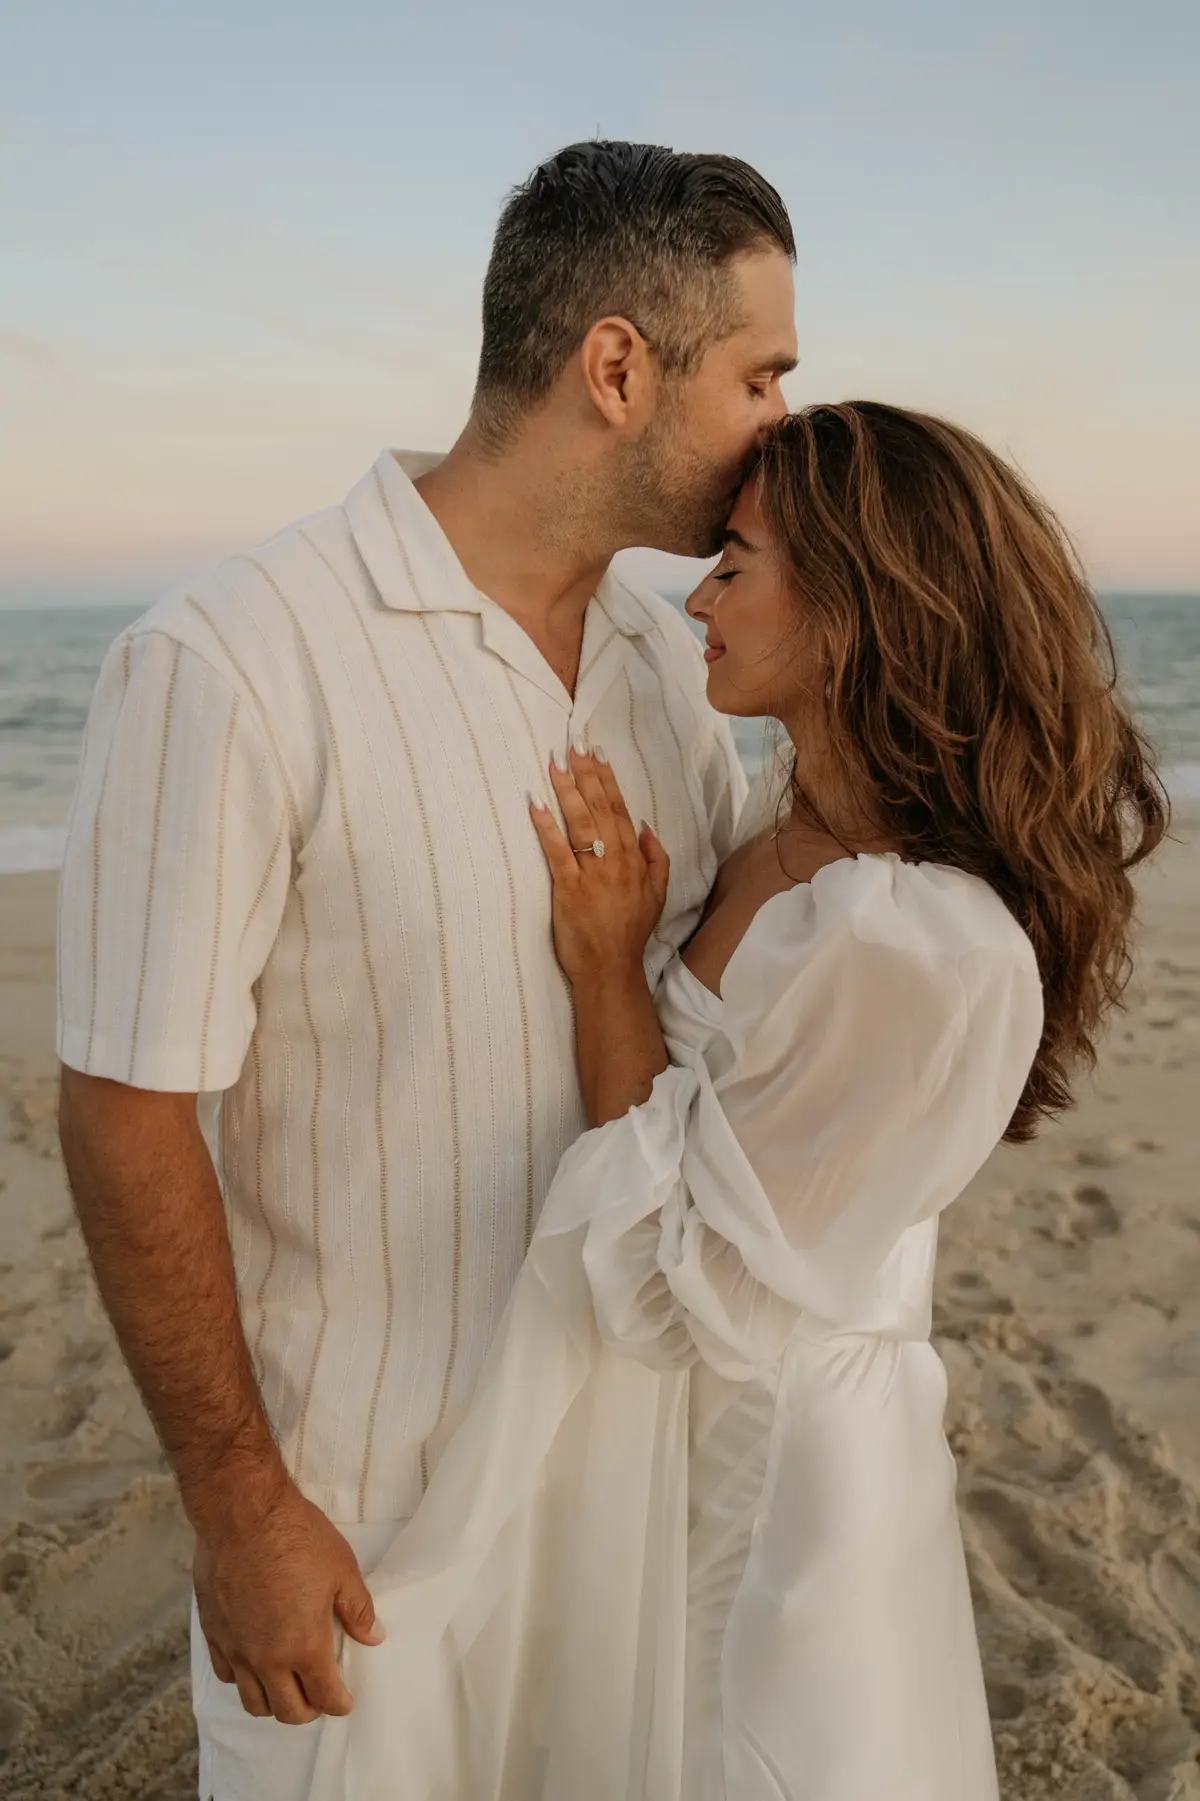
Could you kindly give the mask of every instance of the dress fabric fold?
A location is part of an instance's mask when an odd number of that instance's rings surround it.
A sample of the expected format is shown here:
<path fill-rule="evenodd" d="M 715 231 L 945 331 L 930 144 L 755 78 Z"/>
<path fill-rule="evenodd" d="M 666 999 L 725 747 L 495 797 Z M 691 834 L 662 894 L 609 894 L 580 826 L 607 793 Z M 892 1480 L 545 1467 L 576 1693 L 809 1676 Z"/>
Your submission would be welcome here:
<path fill-rule="evenodd" d="M 343 1649 L 355 1713 L 322 1722 L 312 1801 L 911 1801 L 995 1801 L 997 1781 L 955 1501 L 955 1468 L 942 1429 L 946 1376 L 929 1338 L 938 1213 L 958 1196 L 1006 1130 L 1041 1037 L 1041 991 L 1030 943 L 990 889 L 961 872 L 884 857 L 847 858 L 762 907 L 713 995 L 676 959 L 657 997 L 671 1061 L 646 1104 L 581 1139 L 564 1157 L 478 1388 L 411 1519 L 370 1579 L 387 1643 Z"/>

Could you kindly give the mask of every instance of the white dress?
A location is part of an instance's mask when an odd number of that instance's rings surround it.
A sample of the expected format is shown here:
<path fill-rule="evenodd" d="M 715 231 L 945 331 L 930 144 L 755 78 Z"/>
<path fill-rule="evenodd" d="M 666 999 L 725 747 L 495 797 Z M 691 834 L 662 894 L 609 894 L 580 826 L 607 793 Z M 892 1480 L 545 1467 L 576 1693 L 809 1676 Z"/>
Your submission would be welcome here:
<path fill-rule="evenodd" d="M 945 1372 L 929 1341 L 937 1220 L 1003 1135 L 1042 1033 L 1041 988 L 1031 944 L 986 884 L 947 868 L 867 855 L 835 863 L 762 907 L 726 969 L 718 998 L 676 960 L 658 996 L 671 1061 L 646 1104 L 582 1138 L 564 1159 L 479 1389 L 418 1510 L 371 1577 L 388 1644 L 344 1651 L 356 1713 L 323 1724 L 313 1801 L 994 1801 L 997 1783 L 954 1495 L 955 1467 L 942 1430 Z"/>

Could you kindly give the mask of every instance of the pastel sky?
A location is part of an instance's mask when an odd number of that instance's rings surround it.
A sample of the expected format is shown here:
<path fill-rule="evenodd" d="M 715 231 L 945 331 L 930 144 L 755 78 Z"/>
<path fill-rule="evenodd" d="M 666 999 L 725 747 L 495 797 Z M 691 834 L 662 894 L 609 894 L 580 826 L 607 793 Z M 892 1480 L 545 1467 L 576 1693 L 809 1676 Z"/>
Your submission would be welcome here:
<path fill-rule="evenodd" d="M 819 0 L 616 0 L 588 9 L 553 0 L 322 0 L 12 0 L 0 43 L 0 600 L 144 599 L 195 564 L 342 495 L 384 445 L 445 446 L 466 415 L 478 345 L 478 294 L 496 215 L 507 189 L 562 143 L 597 134 L 737 153 L 758 165 L 781 189 L 795 221 L 801 365 L 788 387 L 792 401 L 865 395 L 925 406 L 963 420 L 1016 457 L 1064 516 L 1101 588 L 1200 588 L 1200 7 L 1192 0 Z M 641 560 L 672 587 L 690 572 Z"/>

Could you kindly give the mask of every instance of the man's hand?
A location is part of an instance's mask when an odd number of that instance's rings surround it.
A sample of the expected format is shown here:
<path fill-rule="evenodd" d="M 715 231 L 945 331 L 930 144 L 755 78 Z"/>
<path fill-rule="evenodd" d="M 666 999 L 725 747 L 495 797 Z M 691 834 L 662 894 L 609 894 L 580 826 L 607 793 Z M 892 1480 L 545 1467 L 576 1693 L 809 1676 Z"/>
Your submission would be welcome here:
<path fill-rule="evenodd" d="M 335 1645 L 335 1619 L 356 1641 L 369 1646 L 383 1642 L 371 1598 L 349 1544 L 316 1506 L 285 1480 L 267 1498 L 233 1508 L 199 1526 L 193 1573 L 200 1621 L 218 1679 L 235 1683 L 247 1713 L 289 1724 L 307 1724 L 323 1714 L 348 1715 L 354 1703 L 338 1669 Z"/>
<path fill-rule="evenodd" d="M 218 1678 L 236 1684 L 248 1713 L 299 1724 L 353 1707 L 335 1658 L 335 1619 L 362 1644 L 379 1644 L 372 1603 L 351 1548 L 320 1511 L 301 1496 L 286 1473 L 264 1415 L 238 1312 L 236 1284 L 220 1189 L 197 1118 L 196 1096 L 138 1090 L 64 1068 L 60 1115 L 64 1153 L 82 1227 L 104 1301 L 179 1482 L 184 1509 L 197 1534 L 195 1580 L 200 1618 Z"/>

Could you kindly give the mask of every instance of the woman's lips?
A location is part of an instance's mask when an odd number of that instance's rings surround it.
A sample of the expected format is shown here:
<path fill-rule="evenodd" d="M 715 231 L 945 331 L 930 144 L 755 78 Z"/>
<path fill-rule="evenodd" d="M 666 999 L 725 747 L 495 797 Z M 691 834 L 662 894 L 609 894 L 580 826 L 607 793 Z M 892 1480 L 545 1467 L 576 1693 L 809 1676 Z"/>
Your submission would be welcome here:
<path fill-rule="evenodd" d="M 722 645 L 707 645 L 704 654 L 706 662 L 713 663 L 724 656 L 726 647 Z"/>

